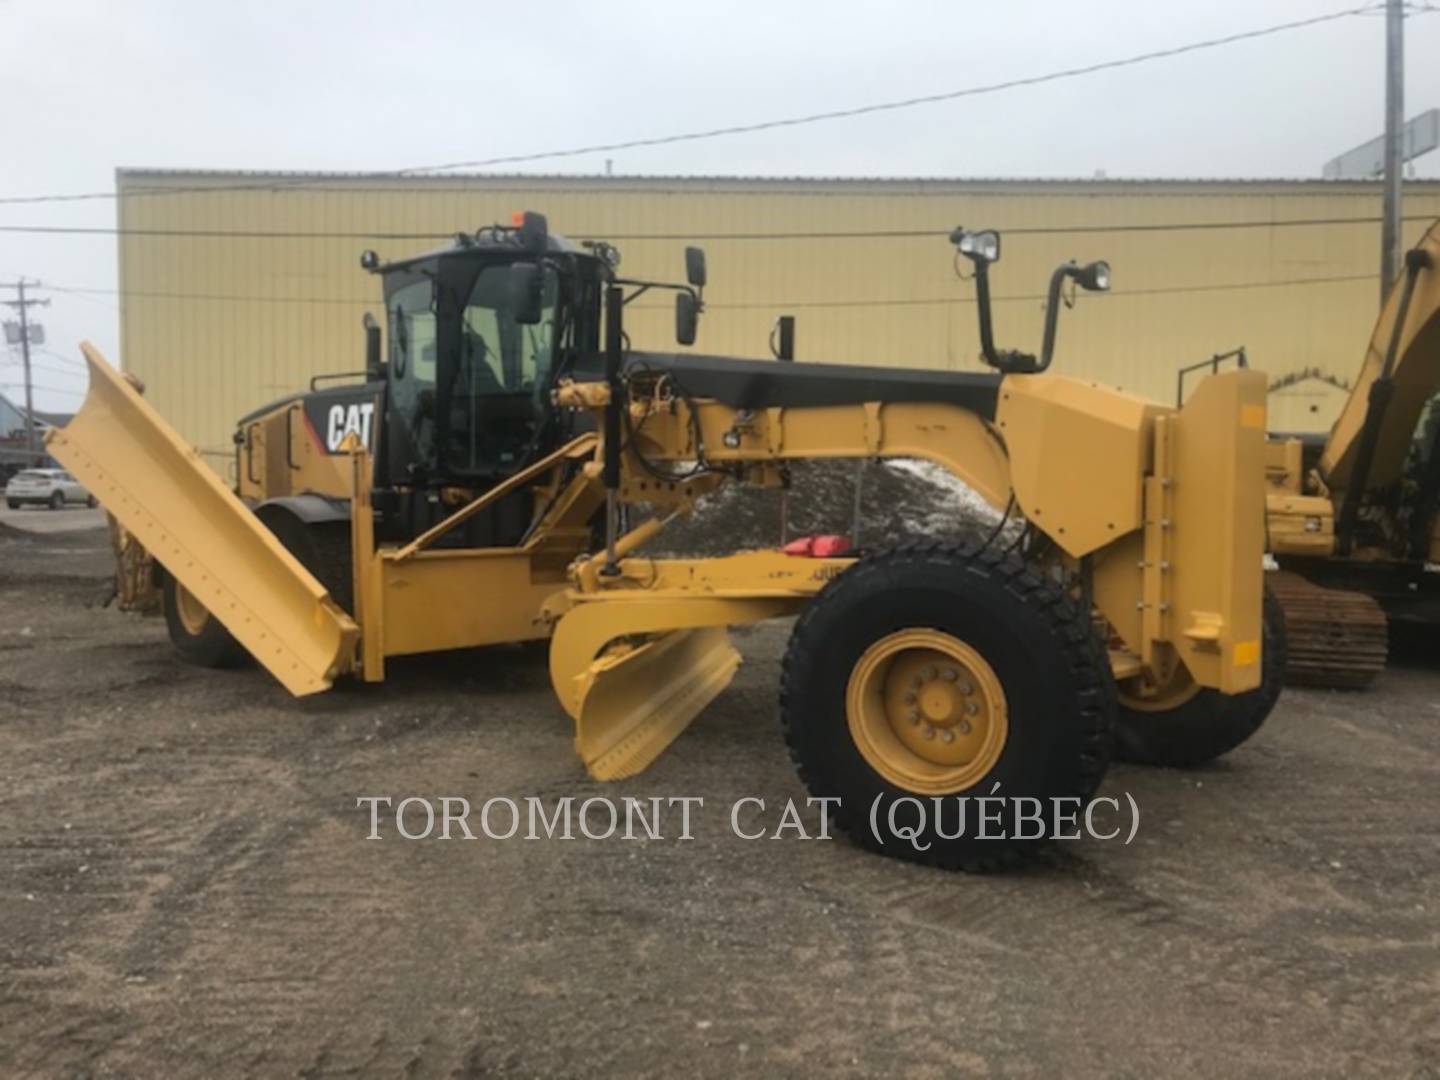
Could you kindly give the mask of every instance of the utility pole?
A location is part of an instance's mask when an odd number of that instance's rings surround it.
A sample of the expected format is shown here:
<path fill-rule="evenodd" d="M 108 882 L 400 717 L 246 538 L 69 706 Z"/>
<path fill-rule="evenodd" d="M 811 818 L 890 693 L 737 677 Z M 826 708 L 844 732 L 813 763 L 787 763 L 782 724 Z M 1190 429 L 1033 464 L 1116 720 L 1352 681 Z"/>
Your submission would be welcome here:
<path fill-rule="evenodd" d="M 1404 127 L 1404 0 L 1386 0 L 1386 75 L 1381 274 L 1381 300 L 1382 304 L 1398 272 L 1401 262 L 1402 183 Z"/>
<path fill-rule="evenodd" d="M 26 447 L 31 466 L 35 465 L 39 460 L 36 444 L 36 432 L 34 416 L 30 345 L 30 327 L 27 311 L 30 306 L 49 306 L 50 300 L 26 299 L 26 281 L 22 278 L 11 287 L 19 294 L 17 299 L 2 302 L 7 306 L 18 309 L 19 317 L 19 338 L 22 352 L 24 377 Z"/>

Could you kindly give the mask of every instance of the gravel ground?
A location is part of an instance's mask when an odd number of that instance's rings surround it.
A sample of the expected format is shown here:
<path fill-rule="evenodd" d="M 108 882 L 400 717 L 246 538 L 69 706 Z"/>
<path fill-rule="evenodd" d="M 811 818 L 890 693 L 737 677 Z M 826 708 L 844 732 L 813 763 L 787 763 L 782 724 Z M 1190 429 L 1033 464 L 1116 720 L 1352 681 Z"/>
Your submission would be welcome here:
<path fill-rule="evenodd" d="M 785 799 L 803 797 L 776 730 L 774 702 L 785 626 L 768 626 L 737 637 L 748 662 L 733 686 L 647 774 L 611 788 L 588 782 L 572 752 L 570 722 L 551 699 L 542 650 L 499 649 L 393 664 L 390 683 L 294 702 L 260 670 L 217 673 L 185 667 L 170 654 L 162 625 L 95 607 L 108 567 L 103 532 L 21 535 L 0 524 L 0 1075 L 815 1075 L 1440 1075 L 1440 673 L 1412 664 L 1389 671 L 1373 693 L 1288 692 L 1263 732 L 1221 764 L 1193 774 L 1114 767 L 1103 793 L 1133 793 L 1143 814 L 1135 843 L 1076 841 L 1032 869 L 997 877 L 951 875 L 861 853 L 843 840 L 740 840 L 729 829 L 729 806 L 746 795 L 768 800 L 740 823 L 773 826 Z M 703 796 L 690 841 L 666 840 L 415 841 L 373 840 L 356 796 L 584 796 Z"/>

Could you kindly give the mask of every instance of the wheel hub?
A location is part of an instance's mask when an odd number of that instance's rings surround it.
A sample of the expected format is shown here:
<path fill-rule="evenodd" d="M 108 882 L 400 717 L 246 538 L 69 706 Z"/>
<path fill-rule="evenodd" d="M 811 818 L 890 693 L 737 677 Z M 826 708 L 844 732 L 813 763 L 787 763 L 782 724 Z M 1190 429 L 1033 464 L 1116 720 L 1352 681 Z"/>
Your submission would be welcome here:
<path fill-rule="evenodd" d="M 176 610 L 181 624 L 190 635 L 196 636 L 203 632 L 210 616 L 206 607 L 177 581 L 175 592 Z"/>
<path fill-rule="evenodd" d="M 941 631 L 917 628 L 893 633 L 872 644 L 855 664 L 847 689 L 847 716 L 851 734 L 866 761 L 889 781 L 904 789 L 930 794 L 945 794 L 965 789 L 983 777 L 996 763 L 1005 744 L 1008 726 L 1005 695 L 994 670 L 973 647 Z"/>

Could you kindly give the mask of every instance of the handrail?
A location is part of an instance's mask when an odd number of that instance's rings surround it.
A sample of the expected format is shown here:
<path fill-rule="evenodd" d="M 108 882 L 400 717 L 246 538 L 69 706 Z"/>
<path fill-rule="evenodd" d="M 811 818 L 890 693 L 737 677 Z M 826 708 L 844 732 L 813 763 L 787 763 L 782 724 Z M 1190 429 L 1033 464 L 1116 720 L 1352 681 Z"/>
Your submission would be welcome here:
<path fill-rule="evenodd" d="M 516 473 L 478 497 L 456 512 L 435 525 L 389 557 L 392 562 L 405 562 L 451 529 L 472 517 L 480 511 L 535 477 L 548 471 L 567 458 L 575 457 L 594 446 L 598 439 L 596 433 L 590 432 L 582 435 Z"/>

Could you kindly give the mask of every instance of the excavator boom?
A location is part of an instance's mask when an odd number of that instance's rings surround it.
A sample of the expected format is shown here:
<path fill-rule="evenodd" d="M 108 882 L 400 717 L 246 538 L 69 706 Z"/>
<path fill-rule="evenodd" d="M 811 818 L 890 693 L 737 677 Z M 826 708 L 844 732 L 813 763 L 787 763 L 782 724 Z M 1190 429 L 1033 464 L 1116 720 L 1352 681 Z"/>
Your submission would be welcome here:
<path fill-rule="evenodd" d="M 1440 353 L 1440 251 L 1440 221 L 1431 226 L 1414 251 L 1428 257 L 1431 269 L 1419 271 L 1407 305 L 1403 281 L 1389 293 L 1367 347 L 1363 366 L 1319 460 L 1319 473 L 1332 492 L 1346 491 L 1354 480 L 1374 385 L 1388 373 L 1394 390 L 1376 430 L 1373 459 L 1362 482 L 1367 491 L 1391 487 L 1402 475 L 1415 429 L 1425 404 L 1440 388 L 1440 366 L 1435 359 Z"/>

